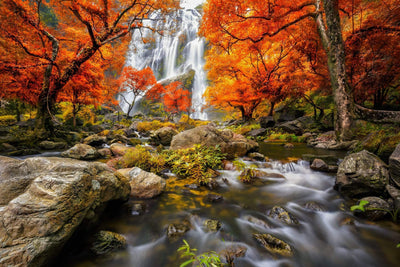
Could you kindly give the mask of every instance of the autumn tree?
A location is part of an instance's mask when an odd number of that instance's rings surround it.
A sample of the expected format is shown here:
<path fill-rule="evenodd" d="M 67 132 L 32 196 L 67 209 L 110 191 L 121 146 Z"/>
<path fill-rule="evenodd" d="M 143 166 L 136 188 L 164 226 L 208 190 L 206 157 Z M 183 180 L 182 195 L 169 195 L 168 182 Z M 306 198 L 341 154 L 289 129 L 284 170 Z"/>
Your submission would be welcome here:
<path fill-rule="evenodd" d="M 84 63 L 93 60 L 96 54 L 100 55 L 97 59 L 101 60 L 101 55 L 113 50 L 117 46 L 127 44 L 127 38 L 132 31 L 146 29 L 145 23 L 154 11 L 160 11 L 165 14 L 178 6 L 178 1 L 174 0 L 157 1 L 153 0 L 138 0 L 122 1 L 100 0 L 88 1 L 84 0 L 56 1 L 51 0 L 47 1 L 35 0 L 31 1 L 17 0 L 3 0 L 0 5 L 0 21 L 2 25 L 0 32 L 1 45 L 9 52 L 0 56 L 2 68 L 7 70 L 6 74 L 2 74 L 6 84 L 12 84 L 18 87 L 19 91 L 23 92 L 31 89 L 23 85 L 22 81 L 15 82 L 11 81 L 16 77 L 11 74 L 16 71 L 21 71 L 29 73 L 36 72 L 41 83 L 36 82 L 33 91 L 40 91 L 35 101 L 38 106 L 37 128 L 52 129 L 52 114 L 55 103 L 61 91 L 81 69 Z M 124 55 L 114 55 L 119 58 Z M 25 80 L 22 74 L 21 80 Z"/>
<path fill-rule="evenodd" d="M 131 66 L 126 66 L 123 70 L 121 75 L 119 79 L 119 85 L 121 89 L 118 95 L 123 104 L 127 106 L 127 117 L 130 116 L 135 104 L 139 97 L 148 97 L 154 99 L 159 96 L 163 93 L 164 89 L 162 85 L 158 83 L 151 68 L 147 67 L 141 70 L 137 70 Z"/>
<path fill-rule="evenodd" d="M 174 116 L 180 113 L 185 112 L 189 113 L 191 108 L 191 101 L 190 92 L 184 89 L 182 82 L 176 81 L 165 86 L 164 94 L 163 99 L 164 106 L 166 111 L 169 115 L 168 117 Z"/>
<path fill-rule="evenodd" d="M 345 67 L 345 53 L 342 35 L 339 12 L 339 0 L 309 0 L 293 1 L 289 0 L 275 1 L 244 0 L 240 1 L 229 0 L 225 1 L 213 0 L 209 0 L 205 7 L 202 27 L 204 32 L 209 33 L 208 39 L 213 40 L 223 39 L 228 36 L 239 41 L 250 41 L 255 43 L 284 34 L 289 35 L 293 29 L 302 30 L 310 30 L 306 28 L 297 28 L 303 21 L 310 20 L 314 22 L 322 44 L 327 56 L 327 62 L 336 106 L 335 127 L 337 134 L 338 140 L 349 140 L 352 136 L 353 114 L 354 110 L 352 92 L 348 85 Z"/>

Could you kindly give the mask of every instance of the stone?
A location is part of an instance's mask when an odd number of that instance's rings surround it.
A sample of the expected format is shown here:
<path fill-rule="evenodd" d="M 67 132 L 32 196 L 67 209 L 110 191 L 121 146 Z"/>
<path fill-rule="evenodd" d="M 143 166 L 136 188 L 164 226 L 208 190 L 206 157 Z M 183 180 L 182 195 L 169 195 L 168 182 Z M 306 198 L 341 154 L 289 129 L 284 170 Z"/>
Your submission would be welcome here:
<path fill-rule="evenodd" d="M 40 154 L 40 152 L 38 150 L 34 149 L 22 149 L 18 150 L 12 151 L 6 154 L 9 156 L 17 157 L 21 156 L 32 155 Z"/>
<path fill-rule="evenodd" d="M 149 139 L 150 144 L 157 146 L 161 144 L 161 145 L 166 146 L 170 146 L 173 137 L 178 134 L 178 131 L 177 131 L 171 127 L 162 127 L 154 132 L 150 137 L 150 141 Z"/>
<path fill-rule="evenodd" d="M 103 145 L 107 143 L 107 137 L 103 136 L 100 136 L 96 134 L 86 137 L 83 141 L 83 143 L 91 146 L 98 147 Z"/>
<path fill-rule="evenodd" d="M 334 131 L 329 131 L 324 133 L 323 133 L 318 136 L 314 139 L 312 141 L 308 142 L 309 145 L 314 146 L 317 148 L 320 148 L 327 149 L 328 147 L 336 144 L 336 135 Z"/>
<path fill-rule="evenodd" d="M 265 156 L 263 154 L 256 152 L 252 152 L 254 153 L 249 153 L 248 156 L 252 159 L 259 161 L 265 161 Z"/>
<path fill-rule="evenodd" d="M 400 144 L 398 144 L 395 149 L 394 151 L 389 158 L 389 168 L 391 179 L 399 188 L 400 186 Z"/>
<path fill-rule="evenodd" d="M 264 116 L 266 117 L 261 117 L 259 122 L 262 129 L 263 128 L 270 128 L 275 126 L 275 121 L 273 117 L 271 116 Z"/>
<path fill-rule="evenodd" d="M 217 220 L 216 220 L 209 219 L 204 221 L 204 225 L 209 232 L 217 232 L 222 226 L 221 222 Z"/>
<path fill-rule="evenodd" d="M 339 160 L 337 156 L 329 155 L 321 155 L 307 154 L 303 154 L 302 157 L 303 160 L 308 161 L 311 165 L 315 159 L 319 159 L 322 160 L 329 165 L 338 165 L 338 162 Z"/>
<path fill-rule="evenodd" d="M 290 245 L 283 241 L 277 238 L 270 234 L 253 234 L 253 237 L 268 251 L 273 254 L 277 254 L 285 257 L 289 257 L 293 255 L 293 251 Z"/>
<path fill-rule="evenodd" d="M 321 212 L 326 211 L 326 208 L 324 207 L 320 204 L 316 202 L 312 201 L 311 202 L 307 202 L 304 206 L 305 209 L 317 212 Z"/>
<path fill-rule="evenodd" d="M 126 154 L 129 150 L 134 149 L 131 147 L 127 147 L 126 145 L 118 143 L 115 143 L 110 146 L 110 149 L 113 155 L 117 157 L 120 157 Z"/>
<path fill-rule="evenodd" d="M 314 160 L 310 166 L 310 168 L 317 171 L 326 172 L 331 172 L 333 173 L 337 171 L 338 167 L 336 166 L 328 165 L 326 162 L 321 159 L 314 159 Z"/>
<path fill-rule="evenodd" d="M 250 140 L 246 139 L 244 136 L 233 133 L 231 130 L 226 129 L 221 131 L 217 129 L 211 125 L 204 125 L 188 130 L 184 131 L 174 136 L 171 143 L 171 149 L 174 150 L 192 147 L 193 145 L 198 144 L 205 146 L 211 147 L 220 146 L 222 153 L 226 153 L 228 158 L 232 159 L 236 157 L 240 157 L 252 152 L 256 152 L 259 146 L 257 142 Z"/>
<path fill-rule="evenodd" d="M 110 144 L 117 143 L 127 144 L 130 144 L 130 139 L 125 136 L 124 136 L 120 134 L 114 134 L 111 136 L 109 137 L 112 137 L 111 141 L 107 142 Z"/>
<path fill-rule="evenodd" d="M 394 209 L 396 210 L 399 209 L 400 211 L 400 190 L 390 185 L 388 185 L 387 184 L 386 189 L 389 195 L 393 200 Z"/>
<path fill-rule="evenodd" d="M 362 201 L 368 201 L 368 202 L 364 207 L 365 211 L 356 210 L 355 209 L 354 214 L 360 217 L 362 217 L 372 221 L 374 221 L 382 219 L 389 214 L 390 206 L 385 200 L 377 197 L 366 197 L 359 200 L 358 204 Z"/>
<path fill-rule="evenodd" d="M 275 206 L 269 211 L 268 215 L 269 217 L 280 221 L 284 223 L 289 225 L 293 224 L 297 224 L 299 223 L 296 217 L 289 212 L 284 208 L 280 206 Z"/>
<path fill-rule="evenodd" d="M 250 215 L 248 215 L 243 218 L 243 219 L 249 222 L 258 226 L 266 229 L 270 229 L 271 227 L 268 223 L 263 220 L 262 220 Z"/>
<path fill-rule="evenodd" d="M 269 174 L 263 171 L 262 171 L 255 169 L 246 168 L 239 176 L 239 180 L 243 182 L 244 183 L 252 184 L 257 181 L 256 180 L 269 177 Z"/>
<path fill-rule="evenodd" d="M 48 150 L 63 149 L 67 147 L 67 143 L 63 142 L 44 141 L 43 141 L 39 143 L 39 147 L 44 150 Z"/>
<path fill-rule="evenodd" d="M 184 219 L 182 223 L 175 223 L 168 225 L 167 230 L 167 236 L 170 240 L 174 241 L 178 239 L 178 238 L 182 236 L 191 229 L 191 225 L 189 221 Z"/>
<path fill-rule="evenodd" d="M 18 149 L 12 145 L 8 143 L 3 143 L 1 144 L 0 145 L 0 152 L 5 152 L 14 151 Z"/>
<path fill-rule="evenodd" d="M 290 143 L 286 143 L 285 145 L 284 143 L 284 148 L 286 149 L 290 149 L 294 148 L 294 144 Z"/>
<path fill-rule="evenodd" d="M 223 197 L 222 195 L 214 194 L 209 193 L 208 195 L 207 193 L 206 200 L 211 203 L 216 203 L 221 202 L 223 201 Z"/>
<path fill-rule="evenodd" d="M 129 184 L 127 179 L 115 175 L 105 164 L 96 162 L 88 162 L 62 158 L 43 158 L 39 157 L 29 158 L 23 161 L 0 157 L 0 181 L 12 183 L 22 182 L 17 190 L 1 194 L 2 202 L 0 213 L 1 222 L 0 227 L 0 266 L 49 266 L 65 244 L 82 223 L 88 220 L 93 220 L 93 214 L 97 214 L 107 202 L 118 200 L 126 200 L 129 194 Z"/>
<path fill-rule="evenodd" d="M 260 129 L 256 129 L 249 131 L 251 132 L 246 133 L 246 136 L 255 137 L 263 136 L 267 133 L 267 129 L 263 128 L 258 128 Z"/>
<path fill-rule="evenodd" d="M 98 153 L 101 158 L 111 158 L 112 155 L 112 151 L 108 148 L 104 148 L 97 150 Z"/>
<path fill-rule="evenodd" d="M 61 153 L 62 158 L 63 157 L 70 158 L 82 160 L 93 160 L 97 159 L 101 156 L 100 155 L 94 147 L 84 144 L 76 144 L 75 146 Z"/>
<path fill-rule="evenodd" d="M 375 155 L 365 150 L 360 152 L 351 154 L 348 156 L 340 163 L 337 174 L 334 188 L 340 192 L 343 196 L 350 197 L 380 196 L 381 196 L 386 194 L 386 186 L 389 182 L 389 171 L 387 165 Z"/>
<path fill-rule="evenodd" d="M 127 244 L 126 238 L 120 234 L 109 231 L 100 231 L 100 232 L 96 234 L 96 238 L 94 242 L 92 243 L 91 248 L 90 248 L 93 253 L 97 255 L 103 255 L 126 248 Z"/>
<path fill-rule="evenodd" d="M 139 198 L 144 199 L 152 198 L 158 196 L 164 191 L 166 187 L 166 183 L 164 179 L 157 175 L 143 170 L 139 168 L 136 167 L 128 169 L 121 169 L 116 172 L 128 178 L 130 182 L 131 189 L 130 196 Z"/>

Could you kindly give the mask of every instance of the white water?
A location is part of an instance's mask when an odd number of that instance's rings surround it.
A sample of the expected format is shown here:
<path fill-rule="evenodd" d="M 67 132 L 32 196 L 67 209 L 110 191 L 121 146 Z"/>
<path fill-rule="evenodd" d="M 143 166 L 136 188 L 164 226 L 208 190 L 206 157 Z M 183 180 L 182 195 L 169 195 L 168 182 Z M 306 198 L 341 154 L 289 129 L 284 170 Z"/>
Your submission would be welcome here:
<path fill-rule="evenodd" d="M 148 66 L 152 68 L 158 80 L 172 79 L 177 76 L 187 73 L 191 70 L 195 71 L 193 82 L 192 97 L 192 118 L 206 120 L 208 115 L 201 110 L 205 102 L 203 95 L 207 85 L 206 74 L 204 70 L 204 58 L 205 40 L 197 35 L 198 30 L 200 25 L 201 15 L 195 8 L 204 2 L 204 0 L 182 0 L 181 5 L 183 9 L 177 12 L 177 18 L 170 17 L 165 21 L 161 20 L 150 22 L 148 26 L 158 29 L 165 28 L 174 30 L 173 36 L 167 34 L 164 36 L 154 34 L 155 40 L 146 44 L 142 42 L 142 37 L 148 37 L 152 34 L 149 32 L 142 32 L 136 31 L 133 35 L 126 61 L 126 65 L 131 66 L 137 69 L 142 69 Z M 126 112 L 128 105 L 122 101 L 120 101 L 121 108 Z M 132 98 L 132 94 L 127 93 L 125 96 L 130 102 Z M 152 17 L 157 19 L 157 14 L 153 14 Z"/>

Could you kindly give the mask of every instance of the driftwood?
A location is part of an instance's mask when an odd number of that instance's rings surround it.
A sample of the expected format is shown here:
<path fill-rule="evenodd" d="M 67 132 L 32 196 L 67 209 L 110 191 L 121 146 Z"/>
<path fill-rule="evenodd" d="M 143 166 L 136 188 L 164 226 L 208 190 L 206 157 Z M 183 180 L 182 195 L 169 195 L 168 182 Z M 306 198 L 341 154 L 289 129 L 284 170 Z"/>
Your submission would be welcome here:
<path fill-rule="evenodd" d="M 375 110 L 366 108 L 356 104 L 355 107 L 355 114 L 357 118 L 368 121 L 378 123 L 400 123 L 400 111 Z"/>

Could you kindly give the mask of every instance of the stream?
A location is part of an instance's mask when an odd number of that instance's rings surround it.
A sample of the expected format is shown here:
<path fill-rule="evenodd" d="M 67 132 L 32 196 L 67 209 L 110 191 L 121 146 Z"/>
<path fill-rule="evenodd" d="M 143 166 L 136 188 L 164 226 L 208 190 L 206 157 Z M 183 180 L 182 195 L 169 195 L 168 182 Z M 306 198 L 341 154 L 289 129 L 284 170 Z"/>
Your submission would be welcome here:
<path fill-rule="evenodd" d="M 374 223 L 359 219 L 344 209 L 345 202 L 333 188 L 335 176 L 311 170 L 308 162 L 299 159 L 302 154 L 331 154 L 343 159 L 344 153 L 312 149 L 302 145 L 296 145 L 294 149 L 285 149 L 279 144 L 262 144 L 260 151 L 270 159 L 266 163 L 245 161 L 246 164 L 256 164 L 257 168 L 271 174 L 256 185 L 244 185 L 237 179 L 239 171 L 220 171 L 221 176 L 217 179 L 221 187 L 213 193 L 223 195 L 224 201 L 210 204 L 205 197 L 211 192 L 203 188 L 191 189 L 184 186 L 192 182 L 171 177 L 167 181 L 167 191 L 157 198 L 149 200 L 131 199 L 120 208 L 108 211 L 99 228 L 123 234 L 127 238 L 128 247 L 124 250 L 107 257 L 94 257 L 87 248 L 78 248 L 65 251 L 60 265 L 78 267 L 107 266 L 131 267 L 178 266 L 186 260 L 178 257 L 177 249 L 183 244 L 182 239 L 186 240 L 192 248 L 198 249 L 197 254 L 209 251 L 219 252 L 231 246 L 239 246 L 247 249 L 245 256 L 234 259 L 235 266 L 352 266 L 400 266 L 400 249 L 395 247 L 400 241 L 400 226 L 388 221 Z M 294 250 L 293 257 L 282 257 L 271 254 L 260 245 L 253 237 L 253 233 L 269 233 L 288 243 Z M 276 205 L 284 207 L 298 219 L 299 225 L 288 225 L 267 216 L 268 212 Z M 166 237 L 166 230 L 169 224 L 182 222 L 188 219 L 193 227 L 180 238 L 172 241 Z M 217 232 L 207 232 L 203 222 L 208 219 L 216 219 L 222 223 L 222 228 Z M 318 203 L 324 211 L 317 211 L 304 207 L 309 202 Z M 132 208 L 139 203 L 145 207 L 145 212 L 141 215 Z M 250 222 L 250 217 L 264 221 L 266 225 Z"/>

